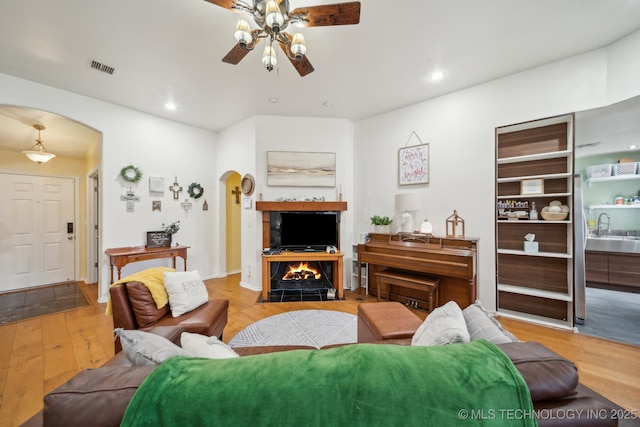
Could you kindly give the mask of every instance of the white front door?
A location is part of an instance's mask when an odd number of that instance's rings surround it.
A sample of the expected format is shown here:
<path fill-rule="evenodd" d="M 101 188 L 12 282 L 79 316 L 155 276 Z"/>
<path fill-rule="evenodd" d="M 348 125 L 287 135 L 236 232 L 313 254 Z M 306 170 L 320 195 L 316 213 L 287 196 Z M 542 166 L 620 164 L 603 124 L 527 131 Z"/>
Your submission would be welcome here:
<path fill-rule="evenodd" d="M 74 192 L 76 180 L 69 178 L 0 173 L 0 292 L 60 282 L 75 280 L 75 235 L 76 229 Z"/>

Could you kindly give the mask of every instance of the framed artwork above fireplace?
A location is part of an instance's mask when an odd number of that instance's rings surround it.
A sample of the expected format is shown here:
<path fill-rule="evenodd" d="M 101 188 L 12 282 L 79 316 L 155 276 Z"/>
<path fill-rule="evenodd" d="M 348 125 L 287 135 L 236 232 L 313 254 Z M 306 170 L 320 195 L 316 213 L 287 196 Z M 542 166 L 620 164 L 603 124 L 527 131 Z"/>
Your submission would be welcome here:
<path fill-rule="evenodd" d="M 272 186 L 328 187 L 336 187 L 336 154 L 323 152 L 293 152 L 269 151 L 267 154 L 267 185 Z"/>

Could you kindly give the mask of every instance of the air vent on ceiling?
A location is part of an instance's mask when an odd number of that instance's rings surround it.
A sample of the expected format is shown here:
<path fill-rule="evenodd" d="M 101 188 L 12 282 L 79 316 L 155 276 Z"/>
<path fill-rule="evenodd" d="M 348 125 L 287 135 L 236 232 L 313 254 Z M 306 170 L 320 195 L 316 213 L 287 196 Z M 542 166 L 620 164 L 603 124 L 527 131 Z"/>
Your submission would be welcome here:
<path fill-rule="evenodd" d="M 107 65 L 95 60 L 91 59 L 89 59 L 89 65 L 90 67 L 99 71 L 104 72 L 111 75 L 115 72 L 115 68 Z"/>
<path fill-rule="evenodd" d="M 577 149 L 589 147 L 595 146 L 599 144 L 600 144 L 600 140 L 599 142 L 587 143 L 582 144 L 578 145 L 577 144 L 575 148 Z"/>

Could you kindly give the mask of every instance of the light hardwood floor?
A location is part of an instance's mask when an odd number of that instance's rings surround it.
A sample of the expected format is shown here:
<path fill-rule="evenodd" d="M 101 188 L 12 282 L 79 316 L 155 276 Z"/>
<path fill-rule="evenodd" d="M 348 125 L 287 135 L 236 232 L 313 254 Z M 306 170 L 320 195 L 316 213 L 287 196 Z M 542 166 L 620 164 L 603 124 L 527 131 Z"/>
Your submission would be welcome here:
<path fill-rule="evenodd" d="M 83 289 L 93 303 L 86 307 L 0 326 L 0 425 L 10 427 L 19 425 L 43 407 L 43 396 L 66 381 L 82 369 L 98 367 L 113 356 L 112 318 L 104 314 L 105 304 L 97 304 L 97 285 L 83 285 Z M 503 325 L 521 340 L 538 341 L 577 364 L 581 382 L 622 406 L 640 412 L 640 347 L 622 344 L 509 319 L 501 319 Z M 230 300 L 229 321 L 224 333 L 224 341 L 227 341 L 243 328 L 256 321 L 275 314 L 300 309 L 327 309 L 357 314 L 358 291 L 345 291 L 346 300 L 322 302 L 257 303 L 259 293 L 239 287 L 239 275 L 226 278 L 206 281 L 211 298 L 226 298 Z M 423 319 L 427 313 L 421 310 L 413 310 Z M 364 301 L 377 301 L 372 297 L 365 297 Z"/>

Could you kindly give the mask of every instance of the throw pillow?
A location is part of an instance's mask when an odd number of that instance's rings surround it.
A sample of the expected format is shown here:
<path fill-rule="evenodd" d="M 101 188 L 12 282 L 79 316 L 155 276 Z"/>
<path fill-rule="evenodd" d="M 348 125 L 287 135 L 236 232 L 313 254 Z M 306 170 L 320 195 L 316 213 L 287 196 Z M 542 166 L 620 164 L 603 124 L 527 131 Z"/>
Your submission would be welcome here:
<path fill-rule="evenodd" d="M 128 360 L 135 366 L 140 366 L 157 365 L 169 358 L 176 356 L 192 356 L 191 353 L 181 348 L 166 338 L 148 332 L 137 330 L 125 330 L 121 328 L 116 328 L 114 332 L 120 338 L 123 350 Z"/>
<path fill-rule="evenodd" d="M 165 304 L 162 308 L 158 308 L 148 287 L 144 284 L 137 281 L 133 281 L 125 284 L 130 303 L 132 308 L 139 328 L 145 328 L 150 326 L 157 322 L 169 312 L 169 304 Z"/>
<path fill-rule="evenodd" d="M 435 309 L 430 313 L 422 324 L 415 333 L 412 339 L 411 345 L 416 346 L 421 346 L 442 345 L 454 343 L 465 343 L 470 341 L 470 337 L 467 328 L 462 311 L 455 301 L 450 301 L 444 305 Z"/>
<path fill-rule="evenodd" d="M 209 337 L 204 335 L 186 332 L 181 333 L 181 344 L 182 348 L 188 351 L 196 357 L 215 359 L 222 359 L 238 357 L 240 356 L 230 347 L 215 336 Z"/>
<path fill-rule="evenodd" d="M 503 328 L 501 324 L 488 312 L 482 306 L 478 300 L 477 302 L 467 307 L 462 311 L 470 336 L 470 340 L 481 339 L 485 339 L 490 341 L 495 344 L 500 344 L 518 341 L 515 337 Z"/>
<path fill-rule="evenodd" d="M 178 317 L 204 304 L 208 301 L 208 292 L 206 286 L 200 277 L 197 270 L 185 272 L 164 272 L 164 282 L 168 295 L 171 312 L 173 317 Z"/>

